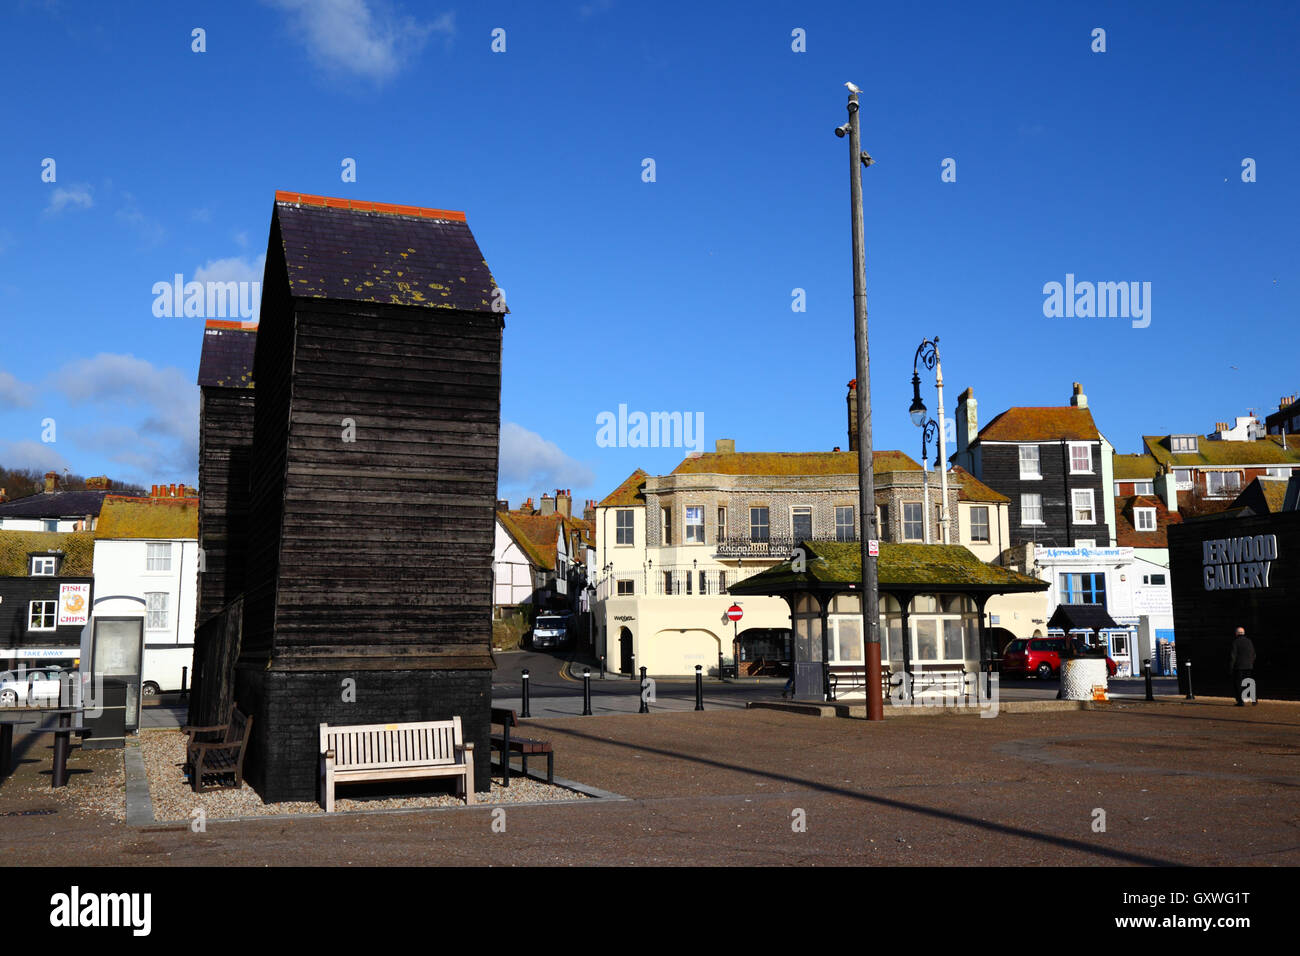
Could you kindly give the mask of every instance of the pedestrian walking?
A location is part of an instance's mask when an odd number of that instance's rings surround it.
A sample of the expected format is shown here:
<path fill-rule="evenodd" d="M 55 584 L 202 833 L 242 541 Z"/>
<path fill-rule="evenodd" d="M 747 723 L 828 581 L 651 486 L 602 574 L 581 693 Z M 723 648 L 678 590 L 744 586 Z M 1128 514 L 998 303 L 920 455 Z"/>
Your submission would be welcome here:
<path fill-rule="evenodd" d="M 1231 647 L 1230 662 L 1235 689 L 1236 706 L 1244 706 L 1243 693 L 1246 681 L 1252 679 L 1256 656 L 1253 644 L 1246 635 L 1244 628 L 1239 626 L 1236 630 L 1236 635 Z M 1258 704 L 1257 694 L 1252 692 L 1252 704 Z"/>

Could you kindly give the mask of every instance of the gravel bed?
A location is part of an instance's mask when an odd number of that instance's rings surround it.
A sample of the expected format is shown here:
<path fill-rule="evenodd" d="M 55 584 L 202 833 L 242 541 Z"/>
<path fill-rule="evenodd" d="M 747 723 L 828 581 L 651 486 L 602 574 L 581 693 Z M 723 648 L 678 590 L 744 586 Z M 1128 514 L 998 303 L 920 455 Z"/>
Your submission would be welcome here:
<path fill-rule="evenodd" d="M 51 788 L 49 774 L 40 774 L 33 770 L 24 782 L 12 791 L 34 801 L 54 800 L 62 809 L 83 817 L 103 816 L 118 821 L 125 821 L 125 771 L 122 750 L 84 750 L 77 745 L 70 749 L 67 762 L 68 784 L 61 788 Z M 39 769 L 49 769 L 50 759 L 41 752 Z M 16 773 L 11 782 L 20 783 Z"/>
<path fill-rule="evenodd" d="M 227 788 L 195 794 L 183 769 L 185 736 L 176 730 L 145 730 L 140 735 L 140 746 L 148 780 L 155 821 L 191 820 L 194 809 L 202 807 L 208 819 L 264 815 L 325 813 L 318 802 L 287 802 L 268 804 L 245 782 L 239 789 Z M 494 775 L 489 794 L 476 793 L 476 805 L 524 803 L 558 800 L 587 799 L 586 795 L 566 788 L 520 777 L 512 773 L 511 785 L 506 789 Z M 342 797 L 336 791 L 335 811 L 409 809 L 464 806 L 464 800 L 451 793 L 377 798 Z"/>

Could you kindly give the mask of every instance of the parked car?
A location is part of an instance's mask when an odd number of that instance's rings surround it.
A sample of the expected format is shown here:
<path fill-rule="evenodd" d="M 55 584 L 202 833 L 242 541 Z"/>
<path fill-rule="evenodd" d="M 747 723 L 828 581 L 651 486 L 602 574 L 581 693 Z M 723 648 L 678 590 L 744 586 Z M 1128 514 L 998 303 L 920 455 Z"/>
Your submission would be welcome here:
<path fill-rule="evenodd" d="M 568 644 L 568 618 L 557 614 L 539 614 L 534 623 L 531 640 L 532 649 L 562 648 Z"/>
<path fill-rule="evenodd" d="M 1059 676 L 1061 662 L 1060 656 L 1065 647 L 1066 638 L 1052 637 L 1035 637 L 1035 638 L 1013 640 L 1005 649 L 1002 656 L 1000 672 L 1005 676 L 1026 677 L 1032 674 L 1044 679 Z M 1094 652 L 1080 641 L 1075 641 L 1077 656 L 1094 656 Z M 1118 668 L 1115 661 L 1106 656 L 1108 676 L 1114 677 Z"/>
<path fill-rule="evenodd" d="M 0 677 L 0 707 L 59 704 L 62 684 L 75 676 L 75 672 L 68 672 L 57 666 L 31 670 L 5 671 Z"/>

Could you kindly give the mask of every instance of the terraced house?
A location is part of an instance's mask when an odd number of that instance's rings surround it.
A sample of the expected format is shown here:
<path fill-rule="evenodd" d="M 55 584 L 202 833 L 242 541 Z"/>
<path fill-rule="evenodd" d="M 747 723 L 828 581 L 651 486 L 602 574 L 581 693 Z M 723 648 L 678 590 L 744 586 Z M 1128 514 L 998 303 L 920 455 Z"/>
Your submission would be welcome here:
<path fill-rule="evenodd" d="M 534 508 L 530 497 L 519 509 L 510 510 L 506 501 L 498 501 L 496 535 L 494 549 L 494 613 L 497 618 L 527 610 L 565 609 L 577 612 L 586 610 L 582 589 L 587 579 L 590 561 L 589 552 L 594 552 L 591 522 L 595 515 L 594 502 L 588 502 L 584 518 L 573 517 L 571 492 L 561 489 L 554 496 L 542 495 L 539 508 Z"/>
<path fill-rule="evenodd" d="M 1300 469 L 1300 434 L 1264 434 L 1261 427 L 1244 433 L 1224 426 L 1206 436 L 1189 433 L 1142 437 L 1145 452 L 1156 462 L 1155 491 L 1162 496 L 1167 508 L 1188 515 L 1215 513 L 1226 509 L 1243 489 L 1256 478 L 1285 480 Z"/>

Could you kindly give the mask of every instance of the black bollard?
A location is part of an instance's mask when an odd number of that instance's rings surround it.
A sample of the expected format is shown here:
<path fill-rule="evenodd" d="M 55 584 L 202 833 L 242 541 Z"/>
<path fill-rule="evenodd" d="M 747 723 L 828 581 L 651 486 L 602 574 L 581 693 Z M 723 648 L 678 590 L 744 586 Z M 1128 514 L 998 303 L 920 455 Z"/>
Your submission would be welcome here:
<path fill-rule="evenodd" d="M 69 738 L 71 734 L 71 712 L 65 711 L 58 714 L 58 723 L 55 735 L 51 781 L 51 787 L 58 788 L 66 786 L 67 782 L 67 770 L 66 766 L 69 749 Z"/>
<path fill-rule="evenodd" d="M 695 711 L 704 711 L 703 700 L 702 675 L 702 665 L 695 665 L 696 700 Z"/>
<path fill-rule="evenodd" d="M 529 706 L 529 669 L 523 668 L 521 677 L 522 699 L 521 717 L 526 718 L 530 717 Z"/>
<path fill-rule="evenodd" d="M 629 679 L 636 679 L 635 654 L 629 654 Z"/>
<path fill-rule="evenodd" d="M 590 682 L 591 676 L 589 668 L 584 668 L 583 676 L 584 682 L 584 699 L 582 715 L 587 716 L 592 715 L 591 704 L 591 693 Z"/>
<path fill-rule="evenodd" d="M 1182 665 L 1185 669 L 1187 678 L 1187 692 L 1185 696 L 1185 700 L 1195 700 L 1192 683 L 1192 673 L 1190 660 L 1186 660 Z"/>
<path fill-rule="evenodd" d="M 1148 701 L 1154 701 L 1153 692 L 1152 676 L 1151 659 L 1145 659 L 1143 663 L 1143 669 L 1145 680 L 1145 699 Z"/>
<path fill-rule="evenodd" d="M 604 680 L 606 676 L 605 663 L 605 656 L 601 654 L 600 659 L 600 679 Z"/>
<path fill-rule="evenodd" d="M 641 699 L 638 713 L 649 713 L 648 703 L 646 696 L 647 686 L 646 669 L 643 665 L 640 669 L 640 688 L 641 692 L 640 697 Z"/>
<path fill-rule="evenodd" d="M 186 699 L 188 694 L 188 684 L 187 680 L 188 674 L 188 667 L 184 666 L 182 668 L 181 685 L 180 693 L 181 699 Z"/>

